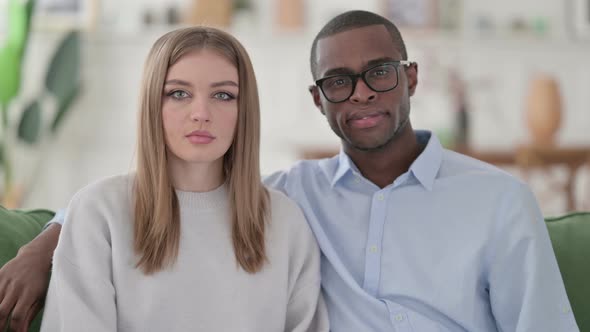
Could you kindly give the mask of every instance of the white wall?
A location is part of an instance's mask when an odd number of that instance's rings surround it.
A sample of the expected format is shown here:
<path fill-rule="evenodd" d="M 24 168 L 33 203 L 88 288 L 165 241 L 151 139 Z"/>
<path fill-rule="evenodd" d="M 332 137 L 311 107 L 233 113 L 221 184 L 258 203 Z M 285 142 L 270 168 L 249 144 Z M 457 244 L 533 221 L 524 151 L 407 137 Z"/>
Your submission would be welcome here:
<path fill-rule="evenodd" d="M 483 39 L 469 29 L 457 36 L 404 31 L 411 58 L 420 62 L 420 84 L 418 92 L 412 101 L 412 120 L 416 127 L 446 130 L 451 126 L 452 115 L 445 78 L 450 67 L 459 66 L 470 86 L 473 144 L 479 148 L 508 147 L 526 139 L 523 111 L 528 79 L 536 70 L 549 71 L 559 79 L 565 103 L 565 115 L 559 139 L 562 144 L 590 144 L 590 136 L 586 134 L 590 126 L 590 95 L 586 92 L 590 83 L 590 66 L 586 65 L 590 54 L 590 43 L 570 41 L 565 26 L 565 8 L 563 3 L 550 0 L 520 2 L 501 0 L 492 2 L 483 1 L 465 1 L 464 20 L 466 26 L 478 13 L 486 13 L 499 22 L 506 22 L 523 12 L 548 18 L 551 28 L 550 39 L 537 39 L 529 37 L 509 38 L 502 31 L 488 39 Z M 133 166 L 136 103 L 142 63 L 151 44 L 164 30 L 156 28 L 135 33 L 132 23 L 120 34 L 97 32 L 86 36 L 84 52 L 85 70 L 84 94 L 78 101 L 55 141 L 38 175 L 37 183 L 27 197 L 24 207 L 46 207 L 54 209 L 66 204 L 73 193 L 85 184 L 103 176 L 129 171 Z M 308 51 L 314 34 L 324 21 L 334 13 L 357 6 L 357 0 L 316 2 L 306 1 L 309 13 L 308 28 L 299 34 L 270 32 L 272 7 L 271 0 L 260 0 L 262 22 L 252 31 L 245 30 L 233 31 L 250 52 L 259 81 L 262 110 L 262 169 L 264 174 L 286 167 L 299 158 L 302 146 L 337 147 L 338 142 L 308 96 L 307 87 L 311 82 L 308 66 Z M 29 53 L 28 65 L 27 90 L 34 90 L 44 67 L 38 54 L 47 54 L 53 43 L 47 34 L 37 33 L 33 39 L 38 51 Z M 139 5 L 162 6 L 163 0 L 132 0 L 123 2 L 103 0 L 104 7 L 113 11 L 119 4 L 121 14 L 138 10 Z M 374 10 L 380 6 L 379 0 L 364 2 L 363 9 Z"/>

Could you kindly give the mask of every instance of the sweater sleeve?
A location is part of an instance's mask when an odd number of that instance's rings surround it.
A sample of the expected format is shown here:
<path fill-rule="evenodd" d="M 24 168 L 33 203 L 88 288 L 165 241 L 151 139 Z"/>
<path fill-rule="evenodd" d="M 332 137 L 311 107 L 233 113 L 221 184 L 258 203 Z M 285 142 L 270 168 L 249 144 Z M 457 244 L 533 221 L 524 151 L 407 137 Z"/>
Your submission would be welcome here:
<path fill-rule="evenodd" d="M 53 268 L 44 313 L 41 332 L 68 332 L 72 331 L 107 332 L 117 331 L 115 291 L 112 281 L 112 273 L 110 232 L 107 221 L 109 217 L 108 209 L 100 187 L 94 185 L 81 190 L 71 201 L 65 217 L 65 223 L 61 232 L 58 246 L 55 251 L 53 261 Z"/>
<path fill-rule="evenodd" d="M 308 225 L 302 212 L 299 207 L 292 203 L 293 210 L 290 216 L 294 219 L 290 242 L 291 252 L 291 273 L 294 284 L 291 289 L 287 311 L 287 315 L 285 327 L 285 331 L 294 332 L 312 332 L 329 331 L 329 324 L 327 311 L 321 291 L 320 262 L 320 253 L 318 245 Z"/>

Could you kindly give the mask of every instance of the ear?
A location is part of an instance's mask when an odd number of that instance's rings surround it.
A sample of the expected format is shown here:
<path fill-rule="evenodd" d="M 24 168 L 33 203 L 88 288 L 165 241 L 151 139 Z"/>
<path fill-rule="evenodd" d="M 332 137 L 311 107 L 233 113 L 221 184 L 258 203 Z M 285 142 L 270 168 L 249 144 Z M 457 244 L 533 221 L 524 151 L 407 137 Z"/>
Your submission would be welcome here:
<path fill-rule="evenodd" d="M 312 96 L 315 106 L 319 109 L 321 113 L 325 115 L 321 102 L 321 98 L 319 89 L 318 87 L 314 85 L 310 85 L 308 88 L 309 91 Z"/>
<path fill-rule="evenodd" d="M 409 96 L 413 96 L 416 90 L 418 83 L 418 64 L 414 62 L 405 70 L 408 81 L 408 88 Z"/>

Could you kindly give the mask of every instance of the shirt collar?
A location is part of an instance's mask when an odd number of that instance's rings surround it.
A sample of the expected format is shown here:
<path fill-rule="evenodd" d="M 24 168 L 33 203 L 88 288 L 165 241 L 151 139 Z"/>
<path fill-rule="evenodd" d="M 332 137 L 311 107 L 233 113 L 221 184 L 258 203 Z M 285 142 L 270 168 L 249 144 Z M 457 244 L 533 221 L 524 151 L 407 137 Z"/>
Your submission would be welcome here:
<path fill-rule="evenodd" d="M 332 178 L 331 185 L 332 187 L 348 172 L 352 170 L 358 171 L 358 170 L 347 154 L 341 148 L 337 161 L 337 166 L 334 174 Z"/>
<path fill-rule="evenodd" d="M 426 145 L 422 152 L 412 164 L 409 170 L 422 185 L 429 190 L 431 190 L 439 170 L 442 162 L 443 150 L 442 146 L 438 138 L 429 131 L 420 130 L 416 130 L 415 133 L 419 144 Z M 331 182 L 332 187 L 345 175 L 350 171 L 355 171 L 360 173 L 355 165 L 342 149 L 341 149 L 337 159 L 337 165 L 333 174 Z"/>
<path fill-rule="evenodd" d="M 412 164 L 410 167 L 410 171 L 414 176 L 423 186 L 429 190 L 432 190 L 433 184 L 441 167 L 443 155 L 443 148 L 438 138 L 429 131 L 420 130 L 416 130 L 415 133 L 419 144 L 426 145 L 424 149 Z"/>

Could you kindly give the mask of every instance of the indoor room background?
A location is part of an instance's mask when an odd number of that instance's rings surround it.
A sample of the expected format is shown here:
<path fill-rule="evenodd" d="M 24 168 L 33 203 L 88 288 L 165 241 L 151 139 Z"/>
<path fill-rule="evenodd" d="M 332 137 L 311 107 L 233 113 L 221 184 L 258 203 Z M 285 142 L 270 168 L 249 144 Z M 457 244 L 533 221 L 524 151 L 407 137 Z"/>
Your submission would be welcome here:
<path fill-rule="evenodd" d="M 2 201 L 15 207 L 55 209 L 66 206 L 72 195 L 83 186 L 102 177 L 131 171 L 134 167 L 137 101 L 143 63 L 151 45 L 162 34 L 177 27 L 199 23 L 220 26 L 238 37 L 251 55 L 258 80 L 262 113 L 261 164 L 263 175 L 288 167 L 299 159 L 338 153 L 338 140 L 314 105 L 307 89 L 313 83 L 309 69 L 309 50 L 314 36 L 325 22 L 338 13 L 351 9 L 371 10 L 391 18 L 399 25 L 406 42 L 410 59 L 419 63 L 419 86 L 411 102 L 411 118 L 415 129 L 431 129 L 446 146 L 494 163 L 530 183 L 546 215 L 557 215 L 572 210 L 590 209 L 590 64 L 590 0 L 498 0 L 494 1 L 478 0 L 260 0 L 240 1 L 218 0 L 36 0 L 34 4 L 22 58 L 19 88 L 2 108 Z M 14 2 L 27 3 L 23 0 L 0 0 L 0 49 L 10 41 L 15 24 L 10 19 Z"/>

